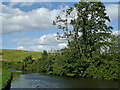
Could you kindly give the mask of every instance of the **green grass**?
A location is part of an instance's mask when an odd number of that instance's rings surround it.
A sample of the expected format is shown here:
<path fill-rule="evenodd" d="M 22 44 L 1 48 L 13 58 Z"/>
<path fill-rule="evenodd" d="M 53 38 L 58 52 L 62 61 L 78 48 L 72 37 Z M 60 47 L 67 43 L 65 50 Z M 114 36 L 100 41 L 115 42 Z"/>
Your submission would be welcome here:
<path fill-rule="evenodd" d="M 0 90 L 1 90 L 2 86 L 2 75 L 0 75 Z M 2 72 L 2 69 L 0 67 L 0 72 Z"/>
<path fill-rule="evenodd" d="M 33 55 L 31 56 L 35 59 L 40 58 L 42 53 L 40 52 L 27 51 L 19 50 L 3 49 L 2 48 L 2 53 L 3 53 L 2 57 L 2 61 L 14 61 L 12 62 L 22 61 L 26 56 Z"/>
<path fill-rule="evenodd" d="M 0 70 L 1 71 L 2 71 L 2 75 L 0 75 L 0 90 L 3 88 L 5 88 L 10 80 L 11 80 L 11 72 L 7 70 L 2 69 L 2 70 Z"/>
<path fill-rule="evenodd" d="M 2 58 L 2 60 L 4 63 L 7 62 L 12 62 L 10 63 L 16 64 L 18 61 L 23 61 L 25 57 L 29 56 L 30 54 L 32 56 L 35 61 L 37 58 L 41 58 L 41 54 L 43 53 L 39 52 L 35 52 L 31 51 L 17 50 L 5 49 L 1 49 L 3 50 L 0 50 L 2 54 L 1 56 L 0 54 L 0 58 Z M 4 67 L 2 67 L 2 70 L 0 67 L 0 71 L 2 71 L 2 75 L 0 75 L 0 89 L 1 90 L 1 88 L 5 88 L 11 78 L 11 73 L 9 69 L 8 70 Z M 5 64 L 3 66 L 7 66 Z M 14 69 L 15 67 L 15 66 L 14 64 Z"/>

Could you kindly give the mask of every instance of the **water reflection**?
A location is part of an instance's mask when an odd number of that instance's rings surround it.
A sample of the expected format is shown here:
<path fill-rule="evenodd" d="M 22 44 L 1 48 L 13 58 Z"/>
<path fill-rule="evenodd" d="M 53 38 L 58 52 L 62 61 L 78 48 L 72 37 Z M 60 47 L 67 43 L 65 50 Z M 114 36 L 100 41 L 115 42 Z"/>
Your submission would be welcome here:
<path fill-rule="evenodd" d="M 22 73 L 20 74 L 14 73 L 13 79 L 12 83 L 11 88 L 118 88 L 118 81 L 102 80 L 82 79 L 69 78 L 61 77 L 49 76 L 43 73 L 39 74 L 38 73 L 28 74 L 22 74 Z M 18 79 L 15 79 L 16 78 Z"/>
<path fill-rule="evenodd" d="M 15 72 L 22 73 L 22 71 L 18 70 L 11 70 L 11 72 Z"/>

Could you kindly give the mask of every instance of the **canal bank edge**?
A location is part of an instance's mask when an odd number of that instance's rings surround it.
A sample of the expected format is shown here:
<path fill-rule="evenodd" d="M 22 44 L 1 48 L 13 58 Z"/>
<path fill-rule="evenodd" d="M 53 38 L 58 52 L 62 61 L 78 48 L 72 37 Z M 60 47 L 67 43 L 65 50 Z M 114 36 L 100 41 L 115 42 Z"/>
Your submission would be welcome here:
<path fill-rule="evenodd" d="M 8 79 L 5 85 L 6 86 L 3 86 L 1 90 L 10 90 L 11 84 L 13 77 L 13 73 L 11 73 L 10 78 L 11 79 Z"/>

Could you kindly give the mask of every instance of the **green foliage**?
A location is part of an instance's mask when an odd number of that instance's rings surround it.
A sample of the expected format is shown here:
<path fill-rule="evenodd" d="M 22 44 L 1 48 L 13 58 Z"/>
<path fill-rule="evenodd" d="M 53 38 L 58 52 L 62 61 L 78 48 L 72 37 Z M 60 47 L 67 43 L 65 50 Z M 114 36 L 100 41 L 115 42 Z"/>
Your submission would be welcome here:
<path fill-rule="evenodd" d="M 32 56 L 28 56 L 24 58 L 25 59 L 21 61 L 23 62 L 16 62 L 18 63 L 12 62 L 3 62 L 3 68 L 15 70 L 21 70 L 26 71 L 39 72 L 43 71 L 49 73 L 47 74 L 52 74 L 56 75 L 72 77 L 88 78 L 101 79 L 118 79 L 118 73 L 119 75 L 118 66 L 120 65 L 118 59 L 119 61 L 120 55 L 118 54 L 114 54 L 114 55 L 110 53 L 111 54 L 107 53 L 98 54 L 97 52 L 93 53 L 94 57 L 89 59 L 85 57 L 79 57 L 80 54 L 75 52 L 72 52 L 68 49 L 67 49 L 63 51 L 65 52 L 60 53 L 46 54 L 43 53 L 41 58 L 40 58 L 37 60 L 33 60 Z"/>
<path fill-rule="evenodd" d="M 39 58 L 37 68 L 38 71 L 44 71 L 45 73 L 46 69 L 45 71 L 45 66 L 47 63 L 47 61 L 48 55 L 46 51 L 43 51 L 41 58 Z"/>
<path fill-rule="evenodd" d="M 0 89 L 1 90 L 1 88 L 4 90 L 4 87 L 5 89 L 11 79 L 11 77 L 12 73 L 10 71 L 3 69 L 2 70 L 2 75 L 0 75 L 0 79 L 3 79 L 1 80 L 3 81 L 0 80 L 1 83 L 2 81 L 2 88 L 1 86 Z M 2 77 L 1 78 L 1 76 L 2 76 Z"/>
<path fill-rule="evenodd" d="M 56 18 L 56 21 L 53 21 L 53 25 L 58 25 L 58 29 L 62 29 L 64 31 L 64 35 L 62 36 L 61 37 L 58 33 L 58 38 L 67 38 L 68 40 L 68 47 L 67 49 L 63 49 L 62 52 L 63 55 L 56 58 L 55 63 L 53 68 L 53 72 L 58 74 L 61 75 L 71 76 L 84 77 L 101 79 L 105 78 L 106 79 L 118 79 L 118 64 L 119 66 L 118 59 L 119 47 L 119 43 L 118 43 L 120 39 L 117 37 L 111 34 L 112 32 L 113 27 L 112 26 L 108 26 L 106 25 L 106 21 L 109 21 L 110 23 L 110 20 L 105 11 L 106 10 L 104 5 L 103 3 L 99 1 L 100 2 L 81 2 L 74 4 L 75 9 L 71 7 L 65 11 L 64 11 L 66 15 L 66 18 L 63 19 L 62 17 L 58 15 Z M 73 13 L 76 8 L 77 17 L 75 18 L 72 13 Z M 68 27 L 69 25 L 73 26 L 73 30 Z M 69 22 L 68 23 L 69 19 L 68 17 L 71 17 L 71 21 Z M 83 33 L 82 34 L 80 37 L 79 33 Z M 61 25 L 59 25 L 59 23 L 64 23 Z"/>
<path fill-rule="evenodd" d="M 63 63 L 64 57 L 59 55 L 57 56 L 56 57 L 54 61 L 53 68 L 53 74 L 58 75 L 64 75 L 64 68 L 63 70 L 64 61 Z"/>
<path fill-rule="evenodd" d="M 71 7 L 65 11 L 66 17 L 64 19 L 60 16 L 58 15 L 56 19 L 56 21 L 53 21 L 53 25 L 58 25 L 58 28 L 63 30 L 64 31 L 64 35 L 62 36 L 58 35 L 60 39 L 61 38 L 68 38 L 68 46 L 71 51 L 75 51 L 80 52 L 80 59 L 81 57 L 81 56 L 85 56 L 87 58 L 91 57 L 91 59 L 93 55 L 91 54 L 95 51 L 99 51 L 100 52 L 102 48 L 100 47 L 105 47 L 110 45 L 109 39 L 111 38 L 111 31 L 113 28 L 112 26 L 108 26 L 104 23 L 107 21 L 111 22 L 105 11 L 106 10 L 104 5 L 103 3 L 99 1 L 100 2 L 81 2 L 74 4 L 75 9 L 72 7 Z M 76 8 L 76 14 L 75 14 L 77 18 L 74 17 L 72 13 L 73 13 Z M 69 25 L 73 26 L 73 30 L 69 29 Z M 71 21 L 69 23 L 69 17 L 71 17 Z M 59 25 L 59 23 L 63 23 L 63 25 Z M 80 37 L 79 33 L 83 33 L 82 34 Z"/>
<path fill-rule="evenodd" d="M 47 62 L 45 66 L 45 70 L 48 72 L 53 71 L 53 66 L 55 58 L 55 56 L 53 55 L 49 55 L 47 59 Z"/>
<path fill-rule="evenodd" d="M 119 36 L 115 36 L 111 34 L 111 30 L 114 28 L 110 26 L 107 26 L 105 22 L 107 21 L 111 22 L 105 11 L 106 10 L 104 4 L 101 2 L 80 2 L 75 4 L 74 5 L 74 6 L 77 11 L 77 18 L 73 17 L 74 15 L 70 14 L 74 12 L 74 8 L 71 7 L 65 11 L 64 11 L 66 14 L 64 19 L 60 16 L 59 15 L 56 17 L 56 21 L 52 21 L 54 25 L 58 25 L 58 28 L 63 30 L 65 35 L 61 36 L 58 32 L 58 39 L 63 38 L 67 38 L 68 40 L 68 48 L 63 49 L 62 48 L 61 53 L 55 53 L 49 54 L 45 51 L 42 53 L 40 58 L 35 60 L 31 56 L 27 56 L 22 62 L 17 62 L 17 65 L 22 65 L 22 70 L 28 71 L 47 72 L 48 74 L 61 75 L 71 77 L 87 78 L 102 79 L 116 79 L 118 80 L 119 71 L 118 71 L 120 64 L 118 60 L 119 60 L 120 56 L 120 51 L 119 46 L 120 38 Z M 7 65 L 7 68 L 12 68 L 12 62 L 10 63 L 6 63 L 6 61 L 4 65 Z M 69 25 L 73 26 L 73 30 L 68 28 Z M 68 20 L 68 17 L 71 17 L 71 20 Z M 63 25 L 59 25 L 62 21 Z M 79 33 L 83 33 L 80 36 Z M 16 69 L 18 69 L 17 66 Z M 4 56 L 4 51 L 3 54 Z"/>
<path fill-rule="evenodd" d="M 36 67 L 34 63 L 35 63 L 35 62 L 32 57 L 31 55 L 29 56 L 28 56 L 23 60 L 22 65 L 22 70 L 25 71 L 35 71 L 36 69 Z"/>
<path fill-rule="evenodd" d="M 119 75 L 118 71 L 119 69 L 119 65 L 120 65 L 117 58 L 115 60 L 115 56 L 114 58 L 110 58 L 112 57 L 102 55 L 100 56 L 96 55 L 98 56 L 94 56 L 96 57 L 90 61 L 94 61 L 92 62 L 91 62 L 89 66 L 84 73 L 84 77 L 94 78 L 99 79 L 118 79 L 118 75 Z"/>
<path fill-rule="evenodd" d="M 50 74 L 54 73 L 53 72 L 53 65 L 55 61 L 55 59 L 57 55 L 56 53 L 56 55 L 52 54 L 53 55 L 47 55 L 49 54 L 45 51 L 44 51 L 41 58 L 38 60 L 38 66 L 37 64 L 38 68 L 38 71 L 47 72 Z"/>

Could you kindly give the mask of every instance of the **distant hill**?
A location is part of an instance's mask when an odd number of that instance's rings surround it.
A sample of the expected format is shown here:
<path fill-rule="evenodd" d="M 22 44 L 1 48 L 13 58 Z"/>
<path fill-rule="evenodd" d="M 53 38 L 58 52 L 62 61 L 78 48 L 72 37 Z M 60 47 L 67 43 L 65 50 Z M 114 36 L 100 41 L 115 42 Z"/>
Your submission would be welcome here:
<path fill-rule="evenodd" d="M 32 55 L 33 59 L 34 57 L 35 59 L 40 58 L 42 53 L 40 52 L 26 51 L 22 50 L 18 50 L 6 49 L 2 49 L 2 54 L 4 54 L 0 56 L 2 56 L 2 60 L 5 61 L 19 61 L 23 60 L 26 56 Z"/>

